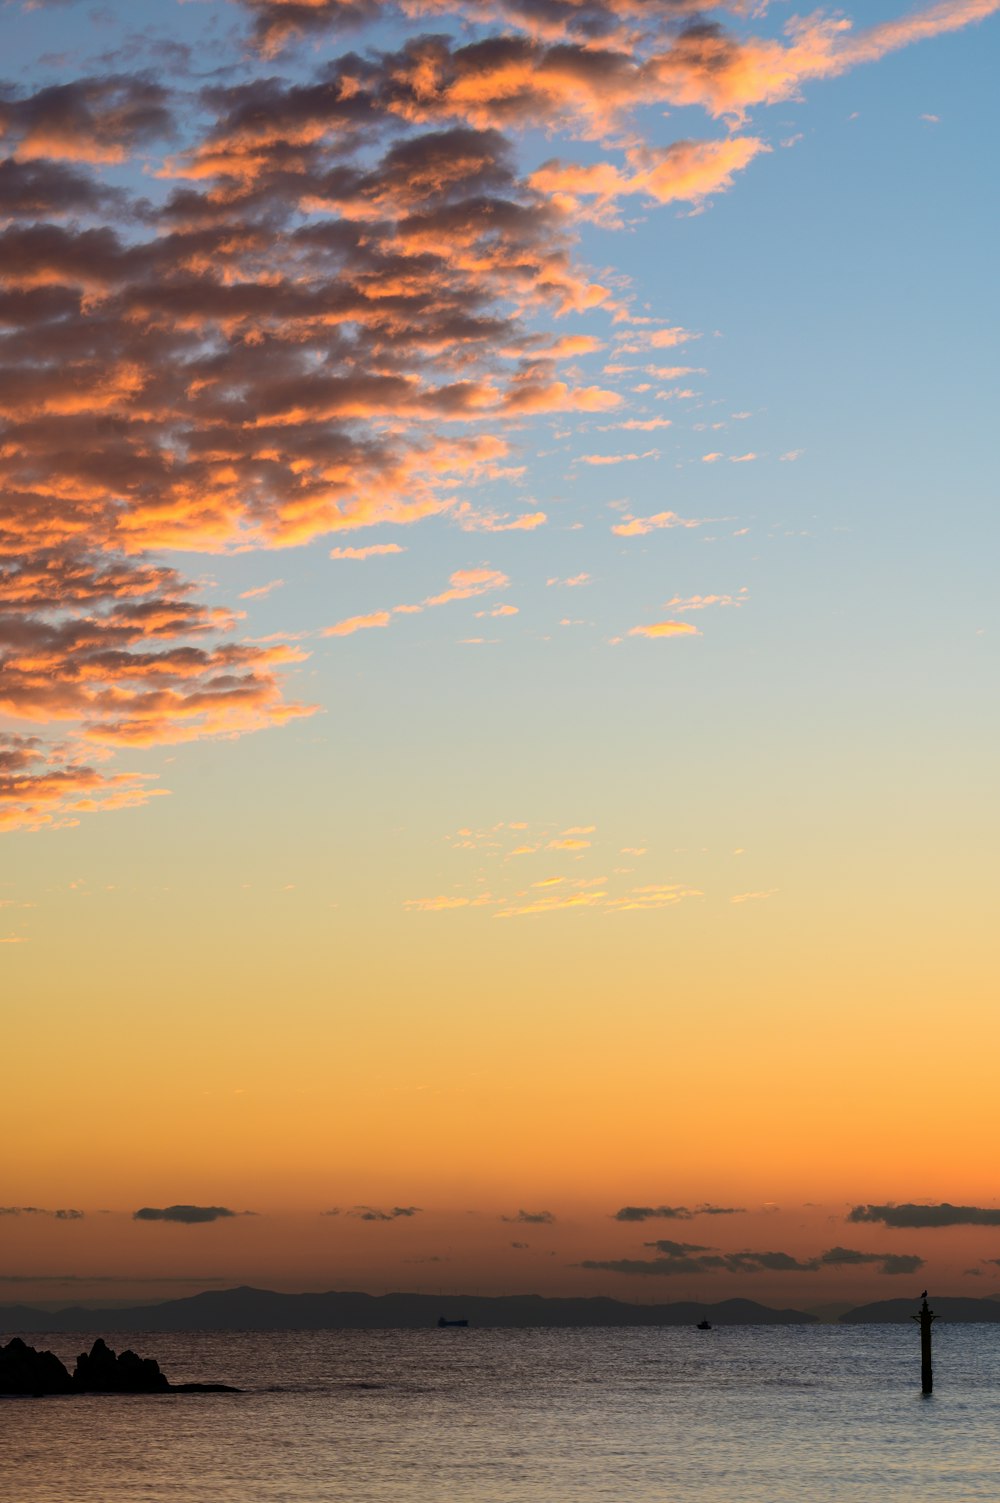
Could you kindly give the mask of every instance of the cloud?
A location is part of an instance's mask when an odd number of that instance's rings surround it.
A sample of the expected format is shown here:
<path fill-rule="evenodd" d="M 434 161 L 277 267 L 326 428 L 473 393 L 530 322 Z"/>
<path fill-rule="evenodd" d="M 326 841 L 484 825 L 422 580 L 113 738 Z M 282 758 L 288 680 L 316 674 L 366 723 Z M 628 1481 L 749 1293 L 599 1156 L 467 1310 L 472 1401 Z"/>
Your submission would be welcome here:
<path fill-rule="evenodd" d="M 339 546 L 330 550 L 329 556 L 334 559 L 364 560 L 376 556 L 399 554 L 407 550 L 395 543 L 383 544 L 370 545 L 363 547 Z"/>
<path fill-rule="evenodd" d="M 421 1208 L 416 1206 L 396 1206 L 387 1211 L 369 1206 L 357 1206 L 349 1213 L 362 1221 L 371 1222 L 388 1222 L 403 1219 L 409 1219 L 420 1213 Z"/>
<path fill-rule="evenodd" d="M 1000 1209 L 953 1205 L 944 1201 L 943 1203 L 925 1205 L 911 1204 L 860 1205 L 853 1207 L 846 1220 L 853 1223 L 880 1223 L 892 1228 L 911 1229 L 936 1228 L 954 1226 L 1000 1226 Z"/>
<path fill-rule="evenodd" d="M 908 1275 L 914 1273 L 924 1266 L 924 1260 L 916 1255 L 892 1253 L 861 1252 L 850 1248 L 836 1247 L 820 1255 L 819 1262 L 821 1266 L 839 1267 L 846 1266 L 877 1265 L 879 1273 L 887 1276 Z"/>
<path fill-rule="evenodd" d="M 287 642 L 238 641 L 240 613 L 200 601 L 195 579 L 161 557 L 295 547 L 336 535 L 341 557 L 369 556 L 384 543 L 348 552 L 345 533 L 453 515 L 469 531 L 530 533 L 544 514 L 474 506 L 467 490 L 504 476 L 508 431 L 545 415 L 614 413 L 626 398 L 575 373 L 553 380 L 556 361 L 589 358 L 607 341 L 589 331 L 543 334 L 558 317 L 632 315 L 575 257 L 581 216 L 614 216 L 618 203 L 702 205 L 768 149 L 762 138 L 735 129 L 754 106 L 798 98 L 804 86 L 993 15 L 1000 0 L 945 0 L 863 29 L 823 12 L 787 20 L 780 35 L 754 35 L 749 10 L 735 35 L 689 0 L 471 0 L 467 6 L 419 0 L 393 11 L 393 30 L 347 41 L 345 32 L 385 17 L 380 0 L 241 0 L 249 34 L 198 89 L 170 87 L 165 69 L 135 70 L 121 48 L 112 67 L 8 89 L 0 100 L 0 277 L 5 362 L 0 378 L 0 713 L 3 717 L 0 828 L 56 829 L 90 813 L 141 806 L 163 791 L 118 760 L 133 750 L 250 733 L 316 712 L 292 687 L 307 653 Z M 651 145 L 638 132 L 644 119 L 691 106 L 728 125 L 728 133 Z M 517 167 L 516 138 L 523 131 L 563 132 L 590 142 L 585 165 L 560 154 L 528 176 Z M 614 357 L 685 345 L 696 331 L 631 321 Z M 260 63 L 290 45 L 329 36 L 321 54 L 288 71 Z M 617 524 L 621 537 L 690 523 L 662 513 Z M 334 624 L 332 637 L 389 622 L 384 609 Z M 429 605 L 468 597 L 456 582 Z"/>
<path fill-rule="evenodd" d="M 189 1225 L 203 1224 L 239 1216 L 255 1214 L 251 1212 L 237 1212 L 225 1207 L 179 1204 L 163 1208 L 143 1207 L 133 1213 L 133 1220 L 151 1222 L 155 1221 Z"/>
<path fill-rule="evenodd" d="M 619 1209 L 614 1215 L 615 1220 L 625 1222 L 643 1222 L 650 1219 L 675 1219 L 686 1220 L 690 1219 L 694 1213 L 684 1206 L 674 1207 L 662 1205 L 657 1207 L 647 1206 L 625 1206 Z"/>
<path fill-rule="evenodd" d="M 114 1284 L 119 1285 L 190 1285 L 199 1286 L 231 1282 L 230 1277 L 219 1275 L 181 1276 L 166 1275 L 140 1276 L 124 1274 L 79 1275 L 75 1274 L 53 1275 L 33 1274 L 0 1274 L 0 1283 L 13 1284 L 96 1285 Z"/>
<path fill-rule="evenodd" d="M 645 625 L 638 625 L 629 629 L 627 635 L 631 637 L 659 638 L 686 635 L 697 635 L 701 634 L 692 623 L 672 620 L 665 620 Z"/>
<path fill-rule="evenodd" d="M 464 896 L 444 894 L 429 898 L 413 899 L 406 899 L 403 905 L 406 910 L 421 912 L 436 912 L 445 911 L 456 908 L 475 906 L 475 901 Z"/>
<path fill-rule="evenodd" d="M 545 1210 L 533 1212 L 521 1209 L 514 1216 L 501 1216 L 501 1221 L 511 1224 L 538 1225 L 551 1225 L 557 1220 L 552 1212 Z"/>
<path fill-rule="evenodd" d="M 689 1220 L 698 1215 L 732 1215 L 745 1213 L 742 1207 L 720 1207 L 708 1204 L 691 1209 L 683 1206 L 672 1207 L 665 1205 L 655 1206 L 626 1206 L 619 1209 L 614 1215 L 614 1220 L 632 1223 L 655 1219 Z"/>
<path fill-rule="evenodd" d="M 606 161 L 581 166 L 556 159 L 544 163 L 529 178 L 530 185 L 551 197 L 567 214 L 588 216 L 613 225 L 621 197 L 638 195 L 652 203 L 663 204 L 678 201 L 700 204 L 708 195 L 731 188 L 735 172 L 742 171 L 757 154 L 771 150 L 760 138 L 732 136 L 718 140 L 675 142 L 665 147 L 633 146 L 625 150 L 625 167 L 619 168 Z M 682 330 L 657 331 L 650 342 L 656 347 L 673 346 L 693 336 Z M 589 209 L 584 206 L 587 199 L 595 201 Z"/>
<path fill-rule="evenodd" d="M 665 609 L 685 612 L 715 607 L 740 606 L 746 602 L 747 587 L 741 587 L 737 595 L 727 594 L 694 595 L 689 597 L 675 596 L 665 603 Z"/>
<path fill-rule="evenodd" d="M 701 526 L 707 519 L 692 519 L 684 518 L 671 511 L 665 511 L 646 517 L 627 516 L 622 522 L 612 526 L 611 531 L 618 536 L 643 536 L 653 531 L 677 527 L 694 528 Z"/>
<path fill-rule="evenodd" d="M 239 599 L 248 599 L 261 598 L 267 596 L 275 590 L 284 586 L 285 580 L 278 578 L 260 586 L 249 589 L 240 593 Z"/>
<path fill-rule="evenodd" d="M 538 511 L 513 516 L 505 512 L 501 513 L 484 510 L 475 510 L 469 502 L 462 502 L 455 510 L 454 515 L 463 531 L 509 532 L 514 531 L 532 531 L 544 525 L 548 520 L 546 512 Z"/>
<path fill-rule="evenodd" d="M 511 581 L 503 572 L 485 567 L 455 570 L 450 577 L 449 588 L 443 592 L 424 601 L 424 605 L 430 607 L 446 604 L 453 601 L 471 598 L 499 589 L 506 588 Z"/>
<path fill-rule="evenodd" d="M 62 1221 L 75 1221 L 84 1219 L 85 1214 L 82 1210 L 67 1208 L 61 1208 L 53 1210 L 30 1206 L 0 1206 L 0 1217 L 7 1216 L 16 1217 L 23 1216 L 43 1216 Z"/>
<path fill-rule="evenodd" d="M 590 466 L 609 466 L 651 458 L 659 458 L 659 450 L 650 450 L 641 454 L 633 452 L 613 455 L 589 454 L 579 456 L 575 462 L 586 464 Z"/>
<path fill-rule="evenodd" d="M 322 634 L 328 637 L 341 637 L 354 634 L 358 631 L 366 629 L 387 627 L 392 619 L 392 612 L 385 609 L 371 613 L 349 617 L 325 629 Z"/>
<path fill-rule="evenodd" d="M 580 1264 L 582 1268 L 631 1276 L 672 1277 L 721 1273 L 748 1275 L 763 1273 L 816 1273 L 822 1269 L 866 1265 L 874 1265 L 879 1273 L 889 1276 L 914 1273 L 923 1266 L 923 1260 L 915 1255 L 884 1253 L 865 1253 L 838 1247 L 826 1251 L 813 1258 L 803 1260 L 782 1251 L 751 1251 L 725 1252 L 700 1245 L 658 1240 L 643 1245 L 657 1253 L 657 1257 L 645 1259 L 588 1260 Z"/>

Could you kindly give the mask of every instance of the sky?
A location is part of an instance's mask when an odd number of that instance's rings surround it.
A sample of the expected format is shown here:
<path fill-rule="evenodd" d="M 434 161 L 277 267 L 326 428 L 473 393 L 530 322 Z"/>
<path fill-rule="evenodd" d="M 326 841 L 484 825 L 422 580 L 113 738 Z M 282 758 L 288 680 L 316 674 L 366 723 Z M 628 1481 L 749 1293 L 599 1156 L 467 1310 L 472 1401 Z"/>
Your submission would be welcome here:
<path fill-rule="evenodd" d="M 995 582 L 996 78 L 1000 0 L 897 1 L 797 14 L 780 1 L 702 8 L 686 0 L 119 0 L 7 2 L 0 103 L 0 1000 L 6 1066 L 0 1108 L 0 1301 L 168 1297 L 220 1285 L 594 1294 L 644 1301 L 746 1297 L 802 1308 L 917 1293 L 1000 1294 L 1000 1188 L 996 1183 L 997 615 Z"/>

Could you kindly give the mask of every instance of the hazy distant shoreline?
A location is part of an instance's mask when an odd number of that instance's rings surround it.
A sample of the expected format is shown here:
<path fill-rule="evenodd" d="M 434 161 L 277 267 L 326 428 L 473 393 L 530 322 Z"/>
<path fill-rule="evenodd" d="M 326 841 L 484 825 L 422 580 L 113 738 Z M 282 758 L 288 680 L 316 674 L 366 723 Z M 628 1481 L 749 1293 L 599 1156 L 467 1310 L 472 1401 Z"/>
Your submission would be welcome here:
<path fill-rule="evenodd" d="M 683 1301 L 655 1304 L 634 1304 L 605 1297 L 563 1298 L 534 1295 L 480 1296 L 338 1292 L 292 1294 L 240 1287 L 143 1305 L 94 1308 L 71 1306 L 52 1311 L 21 1304 L 0 1306 L 0 1331 L 11 1333 L 134 1331 L 388 1329 L 424 1329 L 435 1326 L 439 1317 L 468 1320 L 473 1327 L 507 1328 L 686 1327 L 706 1318 L 714 1325 L 809 1325 L 821 1323 L 817 1313 L 788 1308 L 776 1309 L 745 1298 L 710 1302 Z M 1000 1323 L 1000 1299 L 942 1296 L 932 1301 L 939 1318 L 949 1321 Z M 840 1323 L 892 1323 L 908 1320 L 917 1306 L 914 1299 L 894 1299 L 856 1307 L 839 1314 Z"/>

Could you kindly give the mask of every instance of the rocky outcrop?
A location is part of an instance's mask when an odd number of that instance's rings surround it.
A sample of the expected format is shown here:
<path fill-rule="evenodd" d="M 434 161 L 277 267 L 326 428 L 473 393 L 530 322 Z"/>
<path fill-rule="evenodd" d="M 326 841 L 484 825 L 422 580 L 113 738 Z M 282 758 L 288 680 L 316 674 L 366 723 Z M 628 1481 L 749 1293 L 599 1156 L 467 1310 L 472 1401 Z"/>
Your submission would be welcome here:
<path fill-rule="evenodd" d="M 119 1356 L 99 1337 L 94 1343 L 89 1354 L 83 1352 L 79 1355 L 73 1377 L 74 1391 L 93 1393 L 153 1393 L 169 1391 L 170 1385 L 154 1359 L 139 1357 L 133 1350 L 125 1350 Z"/>
<path fill-rule="evenodd" d="M 35 1396 L 68 1393 L 73 1391 L 73 1381 L 63 1363 L 50 1351 L 40 1351 L 28 1346 L 20 1337 L 13 1337 L 6 1347 L 0 1346 L 0 1393 L 12 1395 Z"/>
<path fill-rule="evenodd" d="M 18 1337 L 14 1337 L 5 1347 L 0 1346 L 0 1395 L 38 1396 L 71 1394 L 237 1393 L 241 1390 L 220 1384 L 170 1384 L 154 1359 L 140 1357 L 130 1349 L 118 1354 L 99 1337 L 89 1352 L 80 1354 L 72 1377 L 60 1360 L 50 1351 L 37 1351 Z"/>

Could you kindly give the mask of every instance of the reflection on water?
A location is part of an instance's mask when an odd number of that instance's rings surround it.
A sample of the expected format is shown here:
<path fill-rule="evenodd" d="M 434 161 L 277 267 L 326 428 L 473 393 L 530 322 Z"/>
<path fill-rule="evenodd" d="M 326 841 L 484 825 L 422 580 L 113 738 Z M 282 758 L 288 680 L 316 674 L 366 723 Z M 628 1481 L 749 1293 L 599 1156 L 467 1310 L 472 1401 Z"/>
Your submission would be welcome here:
<path fill-rule="evenodd" d="M 997 1416 L 1000 1399 L 1000 1327 L 940 1324 L 935 1328 L 936 1390 L 932 1400 L 920 1399 L 918 1334 L 910 1327 L 718 1328 L 708 1333 L 685 1330 L 314 1332 L 128 1336 L 110 1341 L 156 1357 L 171 1381 L 232 1381 L 248 1390 L 237 1396 L 82 1397 L 0 1401 L 0 1495 L 16 1503 L 415 1503 L 556 1503 L 628 1498 L 629 1503 L 895 1503 L 957 1503 L 1000 1498 Z M 71 1362 L 93 1337 L 26 1336 Z"/>

